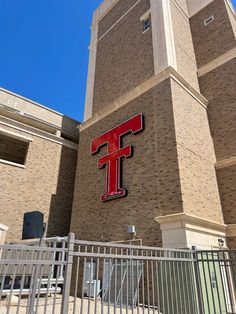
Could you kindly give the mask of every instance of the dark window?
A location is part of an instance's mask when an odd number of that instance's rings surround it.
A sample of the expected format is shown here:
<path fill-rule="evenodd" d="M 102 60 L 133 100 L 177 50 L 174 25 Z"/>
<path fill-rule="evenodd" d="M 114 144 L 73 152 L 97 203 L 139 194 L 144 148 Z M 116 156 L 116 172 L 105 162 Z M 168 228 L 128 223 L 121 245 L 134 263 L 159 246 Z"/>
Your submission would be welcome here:
<path fill-rule="evenodd" d="M 0 133 L 0 159 L 23 165 L 25 164 L 28 150 L 29 142 L 22 140 L 21 139 L 12 137 L 5 134 Z"/>
<path fill-rule="evenodd" d="M 143 22 L 143 31 L 145 31 L 151 28 L 151 16 L 147 17 Z"/>

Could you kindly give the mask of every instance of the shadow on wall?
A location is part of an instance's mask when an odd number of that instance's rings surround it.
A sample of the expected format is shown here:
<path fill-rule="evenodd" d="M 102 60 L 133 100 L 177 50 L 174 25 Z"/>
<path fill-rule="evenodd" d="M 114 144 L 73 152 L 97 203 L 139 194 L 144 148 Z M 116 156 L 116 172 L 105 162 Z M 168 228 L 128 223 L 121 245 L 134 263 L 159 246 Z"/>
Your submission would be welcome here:
<path fill-rule="evenodd" d="M 58 174 L 58 180 L 56 194 L 52 195 L 47 228 L 47 237 L 58 236 L 67 236 L 69 232 L 70 228 L 70 222 L 72 209 L 74 189 L 76 169 L 78 151 L 68 147 L 62 146 L 61 154 L 60 163 Z"/>

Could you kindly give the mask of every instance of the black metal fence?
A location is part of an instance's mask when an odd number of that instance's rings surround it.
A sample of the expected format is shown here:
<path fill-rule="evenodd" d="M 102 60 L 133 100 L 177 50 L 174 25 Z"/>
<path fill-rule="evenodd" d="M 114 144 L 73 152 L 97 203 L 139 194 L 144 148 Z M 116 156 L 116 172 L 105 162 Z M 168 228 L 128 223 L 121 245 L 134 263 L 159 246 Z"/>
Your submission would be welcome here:
<path fill-rule="evenodd" d="M 67 238 L 46 241 L 45 246 L 31 245 L 0 245 L 0 314 L 7 313 L 28 314 L 39 313 L 86 314 L 127 313 L 192 314 L 236 313 L 235 287 L 236 263 L 236 251 L 231 250 L 200 251 L 167 249 L 152 247 L 83 241 L 74 240 L 74 235 L 70 234 Z"/>

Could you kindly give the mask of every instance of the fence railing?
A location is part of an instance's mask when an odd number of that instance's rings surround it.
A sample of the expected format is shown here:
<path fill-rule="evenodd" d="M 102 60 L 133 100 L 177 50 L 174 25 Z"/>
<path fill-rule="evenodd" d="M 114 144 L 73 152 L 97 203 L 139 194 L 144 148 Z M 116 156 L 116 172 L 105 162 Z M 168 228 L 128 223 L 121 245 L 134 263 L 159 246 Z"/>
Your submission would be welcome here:
<path fill-rule="evenodd" d="M 38 313 L 39 305 L 41 309 L 40 313 L 49 313 L 49 304 L 53 313 L 59 313 L 56 311 L 57 295 L 61 293 L 64 282 L 64 275 L 67 264 L 67 254 L 68 250 L 67 245 L 67 241 L 50 241 L 45 246 L 19 245 L 0 245 L 0 313 Z"/>
<path fill-rule="evenodd" d="M 42 246 L 16 245 L 0 245 L 0 313 L 15 313 L 24 314 L 43 313 L 104 314 L 108 313 L 121 314 L 137 313 L 176 314 L 201 314 L 236 313 L 235 306 L 236 251 L 230 250 L 200 251 L 167 249 L 152 247 L 83 241 L 75 240 L 74 235 L 70 234 L 66 239 L 54 241 L 46 241 L 47 245 Z"/>
<path fill-rule="evenodd" d="M 200 284 L 201 290 L 201 294 L 199 297 L 204 309 L 204 313 L 236 313 L 236 301 L 235 297 L 236 289 L 236 250 L 210 250 L 208 251 L 197 251 L 196 256 L 196 263 L 198 271 L 198 280 Z"/>

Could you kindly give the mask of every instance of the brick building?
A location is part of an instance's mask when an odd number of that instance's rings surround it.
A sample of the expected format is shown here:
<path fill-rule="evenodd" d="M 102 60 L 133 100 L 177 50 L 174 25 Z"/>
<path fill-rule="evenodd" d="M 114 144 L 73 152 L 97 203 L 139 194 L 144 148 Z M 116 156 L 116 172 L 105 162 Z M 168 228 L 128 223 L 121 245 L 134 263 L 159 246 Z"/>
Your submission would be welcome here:
<path fill-rule="evenodd" d="M 70 226 L 70 220 L 73 197 L 73 190 L 78 147 L 78 122 L 48 108 L 5 90 L 0 89 L 0 206 L 0 244 L 4 239 L 6 233 L 6 242 L 21 240 L 24 213 L 36 210 L 41 211 L 47 224 L 47 236 L 64 235 L 68 234 Z"/>
<path fill-rule="evenodd" d="M 48 235 L 65 235 L 70 229 L 80 239 L 103 241 L 119 241 L 127 239 L 127 225 L 136 225 L 137 237 L 142 239 L 145 245 L 172 247 L 189 247 L 193 245 L 204 248 L 219 247 L 219 240 L 223 239 L 225 246 L 236 247 L 236 57 L 236 23 L 234 10 L 230 0 L 104 0 L 93 16 L 87 89 L 84 122 L 77 128 L 79 123 L 40 105 L 31 102 L 4 90 L 0 90 L 0 143 L 10 146 L 14 156 L 0 156 L 0 187 L 1 215 L 0 224 L 8 226 L 7 241 L 21 237 L 23 213 L 35 209 L 43 211 L 48 223 Z"/>
<path fill-rule="evenodd" d="M 228 246 L 236 246 L 236 103 L 235 99 L 236 25 L 234 10 L 229 0 L 105 0 L 95 12 L 93 18 L 90 52 L 90 58 L 84 123 L 80 127 L 80 140 L 71 225 L 71 229 L 79 239 L 110 241 L 127 239 L 127 225 L 136 225 L 138 235 L 145 244 L 175 247 L 189 247 L 193 245 L 204 248 L 219 247 L 219 239 L 228 240 Z M 116 152 L 112 146 L 116 140 L 114 134 L 123 124 L 139 114 L 144 118 L 145 128 L 135 136 L 132 128 L 129 135 L 123 134 Z M 121 185 L 111 193 L 114 176 L 122 175 Z M 122 158 L 130 155 L 121 149 L 128 150 L 132 145 L 134 153 L 132 158 Z M 118 166 L 112 170 L 116 154 Z M 95 147 L 95 154 L 91 154 L 91 142 Z M 128 191 L 126 197 L 119 197 L 119 193 L 124 196 L 124 188 Z"/>

